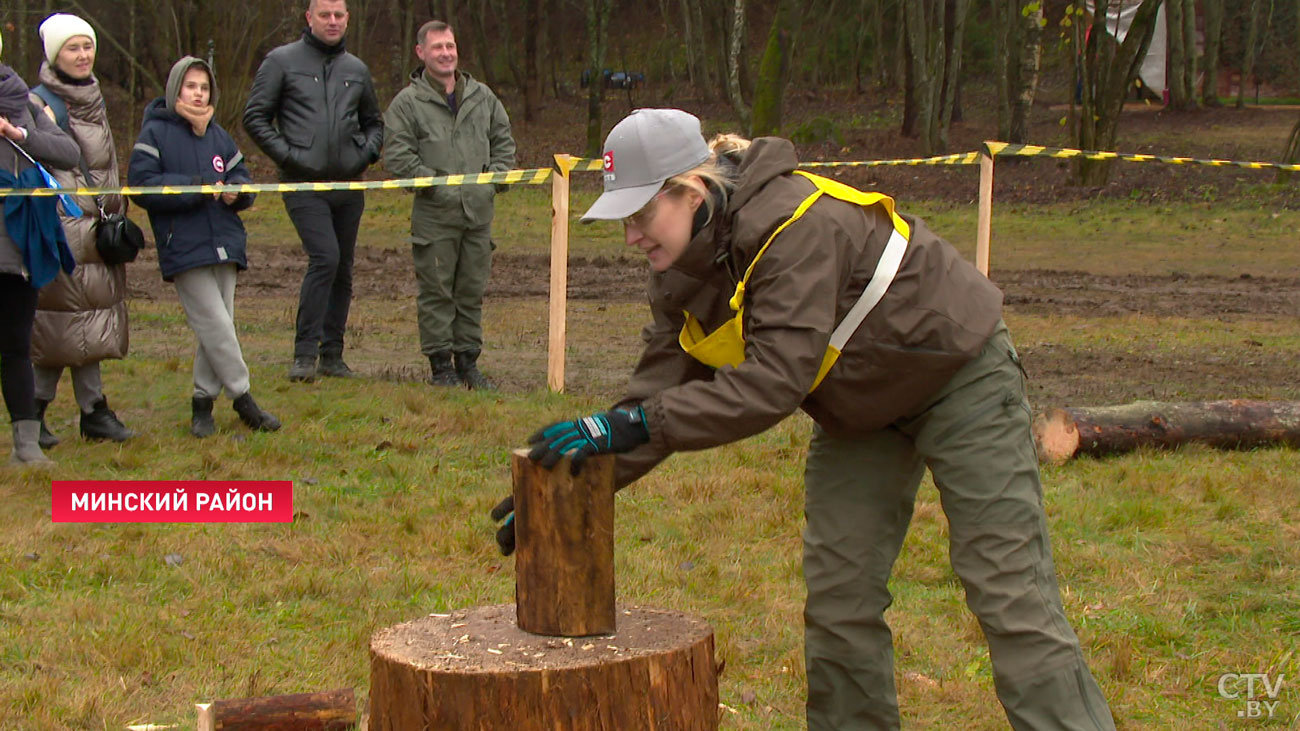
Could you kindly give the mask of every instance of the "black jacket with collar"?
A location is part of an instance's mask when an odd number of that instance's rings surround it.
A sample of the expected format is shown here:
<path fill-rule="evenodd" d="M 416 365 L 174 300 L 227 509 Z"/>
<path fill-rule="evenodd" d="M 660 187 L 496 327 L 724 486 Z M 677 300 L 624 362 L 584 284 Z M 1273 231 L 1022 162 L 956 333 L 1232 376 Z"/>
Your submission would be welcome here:
<path fill-rule="evenodd" d="M 356 180 L 368 166 L 379 159 L 383 135 L 382 115 L 367 64 L 343 49 L 343 42 L 329 48 L 305 30 L 302 39 L 273 49 L 261 64 L 248 97 L 243 118 L 244 127 L 255 142 L 279 167 L 281 178 L 287 181 Z"/>

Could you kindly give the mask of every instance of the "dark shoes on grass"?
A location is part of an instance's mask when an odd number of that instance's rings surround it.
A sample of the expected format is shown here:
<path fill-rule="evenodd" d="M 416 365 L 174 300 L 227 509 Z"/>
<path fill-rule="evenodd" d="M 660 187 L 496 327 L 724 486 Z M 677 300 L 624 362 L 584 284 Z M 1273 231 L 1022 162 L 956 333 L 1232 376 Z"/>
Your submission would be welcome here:
<path fill-rule="evenodd" d="M 242 422 L 251 429 L 258 431 L 277 431 L 281 426 L 281 422 L 273 415 L 259 407 L 249 392 L 235 399 L 232 406 Z M 215 434 L 216 426 L 212 414 L 214 403 L 213 398 L 195 395 L 192 399 L 192 409 L 191 434 L 197 438 L 205 438 Z"/>
<path fill-rule="evenodd" d="M 317 369 L 316 358 L 312 357 L 295 357 L 289 371 L 288 379 L 293 382 L 313 382 L 317 375 Z"/>
<path fill-rule="evenodd" d="M 91 412 L 81 414 L 79 429 L 82 436 L 90 440 L 109 440 L 117 442 L 123 442 L 134 436 L 134 432 L 126 427 L 109 407 L 105 398 L 101 399 L 93 404 Z"/>
<path fill-rule="evenodd" d="M 428 355 L 432 373 L 430 381 L 432 385 L 440 387 L 451 387 L 464 386 L 472 390 L 495 390 L 495 387 L 477 367 L 477 360 L 481 352 L 479 349 L 459 352 L 441 351 Z"/>
<path fill-rule="evenodd" d="M 337 378 L 354 378 L 355 374 L 344 361 L 341 355 L 326 354 L 322 355 L 318 372 L 321 376 Z"/>
<path fill-rule="evenodd" d="M 204 396 L 193 396 L 192 401 L 192 409 L 191 434 L 197 438 L 206 438 L 215 433 L 216 427 L 212 414 L 214 402 L 212 398 Z"/>

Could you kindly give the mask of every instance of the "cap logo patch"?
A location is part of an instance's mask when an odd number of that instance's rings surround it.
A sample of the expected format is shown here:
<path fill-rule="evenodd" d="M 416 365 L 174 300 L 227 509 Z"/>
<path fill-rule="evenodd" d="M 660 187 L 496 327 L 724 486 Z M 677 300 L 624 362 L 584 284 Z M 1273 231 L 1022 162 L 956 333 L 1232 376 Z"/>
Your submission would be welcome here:
<path fill-rule="evenodd" d="M 212 160 L 212 165 L 215 171 L 219 173 L 224 173 L 225 169 L 225 164 L 223 159 L 219 156 L 214 156 Z"/>

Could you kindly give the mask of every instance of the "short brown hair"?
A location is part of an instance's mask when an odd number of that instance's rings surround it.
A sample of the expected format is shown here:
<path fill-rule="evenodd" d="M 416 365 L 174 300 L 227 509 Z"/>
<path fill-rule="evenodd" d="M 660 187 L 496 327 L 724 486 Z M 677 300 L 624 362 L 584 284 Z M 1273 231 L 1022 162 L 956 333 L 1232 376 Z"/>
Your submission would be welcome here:
<path fill-rule="evenodd" d="M 450 32 L 454 37 L 454 32 L 452 28 L 448 23 L 438 20 L 430 20 L 421 26 L 417 33 L 417 44 L 422 45 L 426 41 L 428 33 L 435 32 Z"/>

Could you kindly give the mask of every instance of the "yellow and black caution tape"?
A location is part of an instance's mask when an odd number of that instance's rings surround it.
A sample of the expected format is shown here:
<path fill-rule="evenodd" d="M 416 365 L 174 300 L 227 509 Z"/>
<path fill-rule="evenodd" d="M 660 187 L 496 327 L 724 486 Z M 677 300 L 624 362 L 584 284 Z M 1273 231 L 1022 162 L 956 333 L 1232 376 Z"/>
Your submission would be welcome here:
<path fill-rule="evenodd" d="M 466 174 L 385 180 L 249 184 L 222 186 L 206 185 L 158 186 L 125 186 L 117 188 L 37 189 L 0 188 L 0 198 L 15 196 L 45 197 L 66 194 L 82 196 L 117 195 L 131 196 L 146 195 L 285 192 L 313 191 L 399 189 L 480 184 L 536 185 L 549 181 L 554 168 L 533 168 L 490 173 Z M 1171 164 L 1282 170 L 1300 172 L 1300 165 L 1268 162 L 1250 162 L 1073 149 L 990 141 L 983 143 L 982 150 L 921 158 L 883 160 L 804 162 L 799 164 L 799 168 L 941 165 L 970 165 L 978 163 L 981 155 L 1027 157 L 1043 156 L 1061 159 L 1078 157 L 1096 160 L 1116 159 L 1133 162 L 1157 162 Z M 568 158 L 571 171 L 597 171 L 602 169 L 602 159 Z"/>
<path fill-rule="evenodd" d="M 1078 149 L 1049 147 L 989 141 L 984 143 L 985 152 L 992 156 L 1009 156 L 1026 157 L 1043 156 L 1057 158 L 1073 158 L 1077 157 L 1093 160 L 1116 159 L 1131 162 L 1156 162 L 1179 165 L 1200 165 L 1220 167 L 1237 167 L 1249 169 L 1273 169 L 1300 172 L 1300 164 L 1291 164 L 1267 162 L 1249 162 L 1220 159 L 1206 159 L 1186 157 L 1161 156 L 1148 154 L 1082 150 Z"/>
<path fill-rule="evenodd" d="M 146 195 L 240 193 L 392 189 L 417 188 L 479 184 L 540 184 L 549 180 L 552 170 L 548 168 L 538 168 L 474 174 L 459 174 L 388 180 L 250 184 L 216 186 L 211 184 L 170 186 L 124 186 L 116 188 L 12 189 L 0 188 L 0 197 L 15 196 L 29 196 L 44 197 L 68 194 L 82 196 L 121 195 L 125 196 Z"/>
<path fill-rule="evenodd" d="M 977 164 L 981 153 L 977 151 L 921 158 L 865 161 L 852 161 L 804 162 L 799 164 L 799 168 L 830 167 L 860 167 L 893 166 L 938 165 L 966 165 Z"/>

